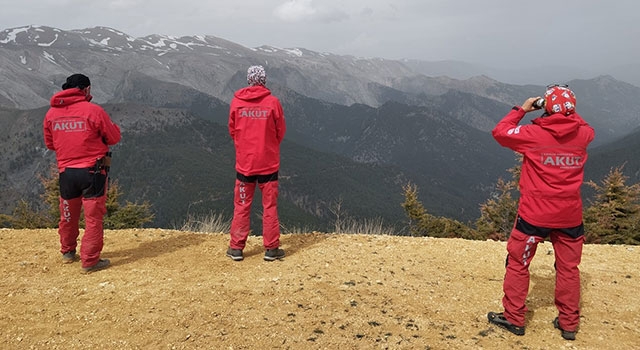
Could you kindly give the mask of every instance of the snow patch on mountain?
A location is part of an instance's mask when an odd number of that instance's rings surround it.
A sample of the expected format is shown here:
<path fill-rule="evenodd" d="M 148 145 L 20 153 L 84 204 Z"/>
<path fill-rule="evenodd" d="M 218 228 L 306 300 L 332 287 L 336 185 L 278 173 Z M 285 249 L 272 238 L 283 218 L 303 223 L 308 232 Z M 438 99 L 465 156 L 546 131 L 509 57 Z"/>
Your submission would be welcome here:
<path fill-rule="evenodd" d="M 11 42 L 15 43 L 18 34 L 23 32 L 27 32 L 30 28 L 31 27 L 22 27 L 18 28 L 15 28 L 6 30 L 1 33 L 5 35 L 5 39 L 0 39 L 0 44 L 6 44 Z"/>

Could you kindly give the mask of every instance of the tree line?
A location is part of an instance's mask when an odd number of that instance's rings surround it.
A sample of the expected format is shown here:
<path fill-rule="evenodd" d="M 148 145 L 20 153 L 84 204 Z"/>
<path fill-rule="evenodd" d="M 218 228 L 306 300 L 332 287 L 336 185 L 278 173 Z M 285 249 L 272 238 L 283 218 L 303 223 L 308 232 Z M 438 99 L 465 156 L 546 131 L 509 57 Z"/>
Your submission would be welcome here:
<path fill-rule="evenodd" d="M 518 185 L 520 174 L 522 157 L 519 155 L 517 165 L 508 170 L 512 179 L 506 180 L 499 178 L 492 194 L 480 207 L 481 216 L 475 221 L 475 227 L 449 218 L 435 216 L 429 213 L 418 199 L 418 187 L 410 183 L 403 187 L 404 201 L 402 205 L 409 220 L 409 230 L 412 236 L 451 237 L 470 239 L 480 239 L 507 240 L 515 222 L 518 204 Z M 621 244 L 636 245 L 640 244 L 640 184 L 627 185 L 628 177 L 623 174 L 623 165 L 612 169 L 599 184 L 589 180 L 584 183 L 595 191 L 595 196 L 583 208 L 583 216 L 586 243 L 603 244 Z"/>
<path fill-rule="evenodd" d="M 41 176 L 40 180 L 44 187 L 44 192 L 41 196 L 44 203 L 44 209 L 39 209 L 23 199 L 19 202 L 11 215 L 0 214 L 0 227 L 7 227 L 21 229 L 56 228 L 60 219 L 59 198 L 59 189 L 58 172 L 56 167 L 52 167 L 48 176 Z M 142 228 L 144 224 L 152 221 L 154 216 L 151 210 L 151 204 L 146 201 L 141 204 L 129 202 L 121 203 L 122 192 L 117 182 L 111 181 L 108 186 L 106 203 L 107 213 L 104 218 L 104 229 Z M 80 226 L 84 228 L 84 215 L 81 215 Z"/>
<path fill-rule="evenodd" d="M 507 180 L 499 178 L 491 195 L 480 207 L 480 216 L 473 225 L 449 218 L 431 215 L 418 198 L 418 189 L 416 185 L 409 183 L 402 187 L 405 202 L 401 204 L 408 219 L 408 227 L 410 235 L 448 238 L 507 240 L 515 222 L 518 204 L 518 185 L 522 159 L 519 155 L 517 165 L 507 170 L 512 176 Z M 603 244 L 621 244 L 636 245 L 640 244 L 640 184 L 627 184 L 628 177 L 623 174 L 623 165 L 611 169 L 600 183 L 589 181 L 584 183 L 596 192 L 592 199 L 584 206 L 583 215 L 586 243 Z M 25 200 L 20 201 L 11 215 L 0 214 L 0 227 L 21 228 L 56 228 L 59 220 L 59 187 L 57 169 L 53 168 L 48 176 L 44 176 L 40 179 L 44 187 L 44 192 L 41 196 L 44 203 L 44 209 L 37 209 Z M 117 182 L 111 182 L 108 187 L 107 214 L 104 219 L 104 228 L 109 229 L 140 228 L 154 219 L 150 203 L 146 201 L 141 204 L 128 202 L 120 203 L 122 192 Z M 85 220 L 81 217 L 81 228 Z"/>

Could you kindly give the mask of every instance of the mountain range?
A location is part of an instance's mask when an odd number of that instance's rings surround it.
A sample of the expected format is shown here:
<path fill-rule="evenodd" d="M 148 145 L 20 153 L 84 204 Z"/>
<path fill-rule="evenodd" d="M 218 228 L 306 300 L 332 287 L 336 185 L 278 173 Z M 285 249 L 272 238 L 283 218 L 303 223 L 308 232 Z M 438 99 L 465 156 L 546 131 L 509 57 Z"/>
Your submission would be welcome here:
<path fill-rule="evenodd" d="M 82 71 L 91 78 L 93 96 L 123 129 L 123 141 L 112 149 L 115 155 L 112 176 L 122 187 L 127 200 L 152 202 L 156 217 L 154 226 L 176 226 L 188 215 L 214 212 L 232 213 L 233 146 L 226 130 L 228 103 L 234 91 L 246 85 L 245 74 L 248 65 L 263 64 L 267 71 L 269 89 L 282 100 L 288 129 L 282 151 L 280 206 L 283 226 L 330 229 L 337 203 L 347 214 L 357 218 L 379 217 L 394 225 L 402 226 L 402 185 L 411 182 L 417 185 L 426 208 L 432 213 L 469 221 L 479 216 L 478 205 L 490 196 L 494 184 L 514 163 L 514 153 L 499 147 L 491 137 L 490 129 L 514 105 L 529 97 L 544 93 L 544 86 L 507 84 L 483 75 L 461 80 L 444 75 L 424 75 L 424 63 L 362 58 L 315 52 L 299 48 L 287 49 L 264 46 L 251 49 L 213 36 L 176 37 L 153 35 L 138 39 L 111 28 L 99 27 L 68 31 L 42 26 L 28 26 L 0 31 L 0 122 L 6 126 L 0 133 L 0 194 L 0 212 L 9 213 L 20 198 L 36 202 L 42 189 L 38 179 L 54 161 L 54 155 L 43 147 L 41 125 L 51 95 L 59 90 L 67 75 Z M 638 132 L 640 87 L 606 76 L 568 81 L 578 97 L 578 112 L 597 130 L 591 157 L 599 161 L 587 163 L 587 175 L 599 176 L 624 159 L 628 172 L 640 169 L 624 154 Z"/>

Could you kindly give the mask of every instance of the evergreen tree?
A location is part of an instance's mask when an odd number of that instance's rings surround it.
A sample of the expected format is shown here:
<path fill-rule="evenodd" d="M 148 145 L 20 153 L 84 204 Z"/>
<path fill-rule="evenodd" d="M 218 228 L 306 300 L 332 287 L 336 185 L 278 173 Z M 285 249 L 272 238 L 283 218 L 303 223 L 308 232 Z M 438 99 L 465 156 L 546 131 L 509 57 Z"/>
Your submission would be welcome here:
<path fill-rule="evenodd" d="M 623 166 L 612 169 L 599 185 L 591 181 L 585 183 L 596 191 L 593 201 L 589 207 L 584 210 L 585 235 L 587 243 L 616 244 L 629 244 L 636 245 L 640 244 L 640 184 L 626 185 L 628 177 L 624 175 L 622 170 Z"/>
<path fill-rule="evenodd" d="M 152 221 L 154 216 L 151 212 L 151 205 L 147 200 L 141 204 L 132 203 L 127 200 L 124 206 L 121 206 L 119 202 L 122 193 L 116 180 L 109 183 L 109 185 L 106 206 L 107 210 L 107 214 L 104 219 L 104 228 L 111 229 L 142 228 L 145 223 Z"/>
<path fill-rule="evenodd" d="M 10 227 L 17 229 L 28 229 L 47 228 L 46 221 L 43 216 L 38 213 L 29 203 L 24 200 L 20 200 L 17 205 L 12 214 L 9 218 L 8 222 Z"/>
<path fill-rule="evenodd" d="M 405 200 L 402 204 L 409 219 L 409 231 L 412 236 L 422 236 L 471 239 L 479 239 L 477 232 L 466 225 L 456 220 L 444 217 L 438 217 L 428 213 L 421 202 L 418 199 L 418 195 L 417 186 L 409 183 L 403 187 Z"/>
<path fill-rule="evenodd" d="M 428 235 L 428 232 L 423 232 L 419 225 L 427 219 L 423 218 L 428 215 L 424 207 L 417 197 L 417 185 L 409 183 L 402 187 L 405 200 L 402 204 L 409 220 L 409 231 L 412 236 L 424 236 Z"/>
<path fill-rule="evenodd" d="M 517 165 L 507 170 L 513 176 L 509 181 L 499 178 L 496 184 L 496 189 L 488 200 L 480 206 L 481 217 L 476 220 L 476 227 L 480 236 L 493 239 L 502 240 L 508 239 L 516 218 L 518 204 L 517 193 L 521 169 L 522 156 L 517 154 L 516 160 L 518 161 Z"/>
<path fill-rule="evenodd" d="M 13 220 L 12 216 L 4 214 L 0 214 L 0 227 L 2 228 L 6 228 L 11 227 L 12 220 Z"/>
<path fill-rule="evenodd" d="M 50 169 L 48 176 L 42 176 L 41 174 L 39 178 L 44 188 L 44 192 L 41 196 L 46 208 L 46 210 L 40 213 L 42 220 L 46 223 L 46 227 L 57 227 L 60 218 L 59 199 L 59 175 L 57 166 L 53 164 Z"/>

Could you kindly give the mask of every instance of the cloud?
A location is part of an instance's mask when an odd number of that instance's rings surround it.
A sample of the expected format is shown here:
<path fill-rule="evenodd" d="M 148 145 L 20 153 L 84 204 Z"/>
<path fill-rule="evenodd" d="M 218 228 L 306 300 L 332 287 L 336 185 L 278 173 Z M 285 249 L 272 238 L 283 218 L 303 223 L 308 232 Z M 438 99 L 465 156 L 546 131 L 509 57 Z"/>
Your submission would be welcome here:
<path fill-rule="evenodd" d="M 317 11 L 313 6 L 311 0 L 290 0 L 278 6 L 274 11 L 274 14 L 279 18 L 285 21 L 294 22 L 302 21 L 313 18 Z"/>
<path fill-rule="evenodd" d="M 278 6 L 274 11 L 274 15 L 278 18 L 286 22 L 299 22 L 304 21 L 309 22 L 311 21 L 324 23 L 328 23 L 344 21 L 350 18 L 348 14 L 341 10 L 336 9 L 324 6 L 324 3 L 318 6 L 314 5 L 312 0 L 290 0 Z"/>
<path fill-rule="evenodd" d="M 138 5 L 138 1 L 132 0 L 111 0 L 113 1 L 108 1 L 107 0 L 106 5 L 109 10 L 114 10 L 116 11 L 121 10 L 125 10 L 137 7 Z"/>

